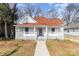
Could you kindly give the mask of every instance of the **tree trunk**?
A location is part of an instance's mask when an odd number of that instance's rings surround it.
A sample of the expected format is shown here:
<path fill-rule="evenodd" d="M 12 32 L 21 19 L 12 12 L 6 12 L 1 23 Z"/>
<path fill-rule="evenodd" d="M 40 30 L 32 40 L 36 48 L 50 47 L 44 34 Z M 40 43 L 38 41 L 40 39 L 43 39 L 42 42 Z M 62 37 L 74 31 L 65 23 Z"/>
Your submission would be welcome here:
<path fill-rule="evenodd" d="M 7 27 L 7 22 L 3 22 L 5 23 L 5 29 L 4 27 L 5 31 L 5 38 L 7 39 L 8 38 Z"/>

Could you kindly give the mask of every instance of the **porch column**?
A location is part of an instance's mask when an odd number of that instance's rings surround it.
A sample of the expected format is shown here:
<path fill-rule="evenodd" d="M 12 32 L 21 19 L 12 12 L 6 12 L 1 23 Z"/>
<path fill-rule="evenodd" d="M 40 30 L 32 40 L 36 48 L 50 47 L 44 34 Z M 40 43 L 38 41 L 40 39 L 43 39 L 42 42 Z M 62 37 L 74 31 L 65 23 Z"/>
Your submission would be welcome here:
<path fill-rule="evenodd" d="M 48 31 L 48 27 L 46 25 L 46 39 L 47 41 Z"/>
<path fill-rule="evenodd" d="M 63 33 L 64 32 L 63 28 L 60 28 L 61 32 Z"/>
<path fill-rule="evenodd" d="M 34 34 L 36 40 L 36 27 L 34 25 Z"/>
<path fill-rule="evenodd" d="M 64 29 L 65 28 L 61 27 L 62 36 L 61 38 L 63 41 L 64 37 Z"/>
<path fill-rule="evenodd" d="M 36 27 L 34 25 L 34 34 L 36 34 Z"/>

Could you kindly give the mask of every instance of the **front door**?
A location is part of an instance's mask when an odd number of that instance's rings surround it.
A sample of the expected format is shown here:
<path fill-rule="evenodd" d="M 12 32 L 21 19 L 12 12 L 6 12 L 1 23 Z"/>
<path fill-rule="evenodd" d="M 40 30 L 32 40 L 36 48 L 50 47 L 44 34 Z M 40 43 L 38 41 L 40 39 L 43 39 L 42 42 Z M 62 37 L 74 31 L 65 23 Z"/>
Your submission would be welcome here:
<path fill-rule="evenodd" d="M 38 30 L 38 36 L 43 36 L 43 30 L 44 29 L 40 28 Z"/>

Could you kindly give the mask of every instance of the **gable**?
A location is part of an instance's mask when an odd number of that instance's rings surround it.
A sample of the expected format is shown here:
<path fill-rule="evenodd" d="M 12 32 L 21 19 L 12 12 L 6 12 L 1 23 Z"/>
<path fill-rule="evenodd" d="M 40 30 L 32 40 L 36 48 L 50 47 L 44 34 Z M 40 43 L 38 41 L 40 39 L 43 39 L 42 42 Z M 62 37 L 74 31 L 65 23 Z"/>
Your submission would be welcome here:
<path fill-rule="evenodd" d="M 24 16 L 22 17 L 17 20 L 17 24 L 21 24 L 28 23 L 36 23 L 36 22 L 32 17 L 28 16 Z"/>

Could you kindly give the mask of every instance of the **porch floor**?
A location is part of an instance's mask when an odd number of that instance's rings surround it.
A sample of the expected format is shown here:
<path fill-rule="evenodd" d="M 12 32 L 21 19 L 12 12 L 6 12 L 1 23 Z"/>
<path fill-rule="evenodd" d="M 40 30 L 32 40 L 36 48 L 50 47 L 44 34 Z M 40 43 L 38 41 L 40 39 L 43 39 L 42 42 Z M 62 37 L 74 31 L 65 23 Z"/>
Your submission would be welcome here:
<path fill-rule="evenodd" d="M 48 50 L 46 46 L 46 40 L 37 40 L 37 44 L 35 52 L 34 56 L 35 55 L 36 56 L 49 56 Z"/>

